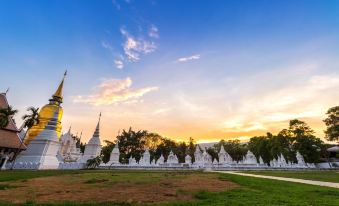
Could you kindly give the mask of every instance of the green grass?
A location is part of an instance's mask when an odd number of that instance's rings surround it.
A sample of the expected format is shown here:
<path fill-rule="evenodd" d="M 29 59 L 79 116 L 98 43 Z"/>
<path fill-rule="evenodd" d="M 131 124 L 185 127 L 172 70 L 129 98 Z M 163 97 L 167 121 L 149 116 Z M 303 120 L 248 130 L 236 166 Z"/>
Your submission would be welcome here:
<path fill-rule="evenodd" d="M 155 204 L 165 206 L 192 206 L 199 205 L 203 206 L 212 205 L 218 206 L 259 205 L 296 205 L 300 206 L 315 205 L 339 205 L 339 189 L 323 187 L 273 180 L 264 179 L 228 174 L 212 174 L 218 176 L 221 180 L 233 182 L 241 186 L 237 188 L 226 192 L 214 193 L 201 190 L 201 191 L 194 194 L 196 201 L 186 202 L 173 202 L 165 204 Z M 67 171 L 69 172 L 54 171 L 30 172 L 28 171 L 19 173 L 22 175 L 25 174 L 26 178 L 31 178 L 45 176 L 70 174 L 71 175 L 81 175 L 85 181 L 92 181 L 93 184 L 98 180 L 108 180 L 109 182 L 126 181 L 139 182 L 145 184 L 155 181 L 161 175 L 176 175 L 172 172 L 129 171 L 105 171 L 96 170 L 92 171 Z M 0 178 L 2 181 L 11 180 L 22 180 L 18 172 L 12 172 L 10 173 L 0 173 Z M 132 205 L 136 204 L 118 203 L 90 203 L 80 204 L 73 202 L 67 202 L 57 205 L 64 205 L 68 206 L 75 205 Z M 35 205 L 34 202 L 29 202 L 21 205 Z M 6 203 L 0 203 L 0 205 L 10 205 Z M 43 204 L 46 205 L 56 205 L 54 204 Z M 178 189 L 178 193 L 183 192 Z M 5 174 L 6 178 L 1 174 Z M 318 174 L 318 171 L 313 173 Z"/>
<path fill-rule="evenodd" d="M 322 181 L 339 183 L 339 172 L 338 170 L 336 171 L 257 171 L 245 172 L 248 173 L 261 175 L 265 175 L 283 177 L 296 178 L 310 180 Z"/>
<path fill-rule="evenodd" d="M 0 182 L 8 181 L 25 180 L 39 177 L 54 176 L 69 174 L 78 174 L 82 172 L 80 170 L 76 171 L 68 170 L 60 171 L 62 170 L 53 170 L 39 171 L 35 171 L 15 170 L 13 171 L 7 170 L 3 171 L 0 171 Z"/>
<path fill-rule="evenodd" d="M 317 205 L 329 205 L 327 206 L 339 205 L 339 190 L 330 188 L 295 183 L 291 183 L 282 181 L 271 180 L 227 174 L 221 174 L 220 178 L 224 180 L 228 180 L 236 183 L 242 186 L 241 188 L 235 189 L 225 192 L 220 193 L 200 192 L 196 194 L 197 202 L 175 203 L 166 204 L 169 206 L 188 206 L 199 205 L 203 206 L 208 205 L 220 206 L 259 205 L 268 205 L 272 206 L 277 205 L 296 205 L 300 206 Z"/>

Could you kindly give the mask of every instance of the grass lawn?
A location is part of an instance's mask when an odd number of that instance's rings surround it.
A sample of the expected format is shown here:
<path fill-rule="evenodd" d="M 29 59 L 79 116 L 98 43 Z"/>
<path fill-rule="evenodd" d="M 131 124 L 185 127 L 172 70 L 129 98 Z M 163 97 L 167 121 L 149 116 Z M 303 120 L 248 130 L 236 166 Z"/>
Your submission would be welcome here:
<path fill-rule="evenodd" d="M 208 173 L 201 172 L 149 171 L 94 170 L 90 171 L 81 171 L 0 171 L 0 205 L 12 205 L 16 203 L 23 205 L 136 205 L 144 204 L 149 205 L 183 206 L 206 205 L 291 205 L 339 205 L 339 190 L 330 188 L 249 177 L 228 174 Z"/>
<path fill-rule="evenodd" d="M 262 175 L 274 176 L 283 177 L 296 178 L 300 179 L 313 180 L 331 182 L 339 183 L 339 170 L 335 171 L 331 170 L 333 171 L 250 171 L 245 173 L 248 173 Z"/>

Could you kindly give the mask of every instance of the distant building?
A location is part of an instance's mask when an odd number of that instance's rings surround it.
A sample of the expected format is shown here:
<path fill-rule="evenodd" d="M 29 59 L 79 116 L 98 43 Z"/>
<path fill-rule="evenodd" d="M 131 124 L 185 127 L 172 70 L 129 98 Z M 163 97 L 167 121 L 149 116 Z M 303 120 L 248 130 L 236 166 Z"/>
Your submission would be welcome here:
<path fill-rule="evenodd" d="M 0 129 L 0 169 L 4 169 L 5 164 L 9 161 L 12 161 L 14 155 L 18 149 L 21 150 L 25 150 L 26 146 L 22 143 L 20 138 L 19 135 L 20 132 L 11 116 L 9 119 L 9 123 L 6 128 Z M 6 108 L 9 106 L 8 101 L 6 95 L 6 93 L 0 93 L 0 108 Z"/>

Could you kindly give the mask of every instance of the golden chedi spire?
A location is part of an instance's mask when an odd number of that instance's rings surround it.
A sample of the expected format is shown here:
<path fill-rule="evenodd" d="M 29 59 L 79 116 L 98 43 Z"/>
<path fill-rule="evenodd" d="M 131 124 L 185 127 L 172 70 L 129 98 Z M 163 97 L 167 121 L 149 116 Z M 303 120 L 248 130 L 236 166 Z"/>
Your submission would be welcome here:
<path fill-rule="evenodd" d="M 64 76 L 57 89 L 53 95 L 52 98 L 52 100 L 56 101 L 60 103 L 62 103 L 63 96 L 62 98 L 63 89 L 64 81 L 67 75 L 67 69 L 64 74 Z"/>
<path fill-rule="evenodd" d="M 26 145 L 37 136 L 40 132 L 44 130 L 47 124 L 53 116 L 54 115 L 57 110 L 58 112 L 58 123 L 56 126 L 56 130 L 58 137 L 59 138 L 60 138 L 62 126 L 61 125 L 61 121 L 63 113 L 63 109 L 62 109 L 61 105 L 63 98 L 62 93 L 63 95 L 63 89 L 65 78 L 67 74 L 67 71 L 65 71 L 63 78 L 54 94 L 53 94 L 51 100 L 50 98 L 49 103 L 42 107 L 39 113 L 39 124 L 35 125 L 29 130 L 25 139 L 25 143 Z"/>

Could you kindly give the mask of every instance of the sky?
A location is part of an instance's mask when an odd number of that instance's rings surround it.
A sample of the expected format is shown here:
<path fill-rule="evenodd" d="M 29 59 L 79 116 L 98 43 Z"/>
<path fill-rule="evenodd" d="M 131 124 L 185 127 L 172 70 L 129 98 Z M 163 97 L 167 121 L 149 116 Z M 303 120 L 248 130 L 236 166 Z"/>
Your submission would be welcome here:
<path fill-rule="evenodd" d="M 101 111 L 101 140 L 114 140 L 119 131 L 130 128 L 148 130 L 179 141 L 186 141 L 191 137 L 200 142 L 209 142 L 236 138 L 245 141 L 251 137 L 271 132 L 276 133 L 287 127 L 289 120 L 297 118 L 306 122 L 315 130 L 318 137 L 323 138 L 325 126 L 322 121 L 328 108 L 339 105 L 339 1 L 286 0 L 282 1 L 209 0 L 98 0 L 0 0 L 0 91 L 5 91 L 9 87 L 8 100 L 19 112 L 16 118 L 19 125 L 27 106 L 41 107 L 46 104 L 58 85 L 66 68 L 68 72 L 64 87 L 64 114 L 62 122 L 64 132 L 71 126 L 73 134 L 83 132 L 83 140 L 88 141 L 93 133 Z"/>

